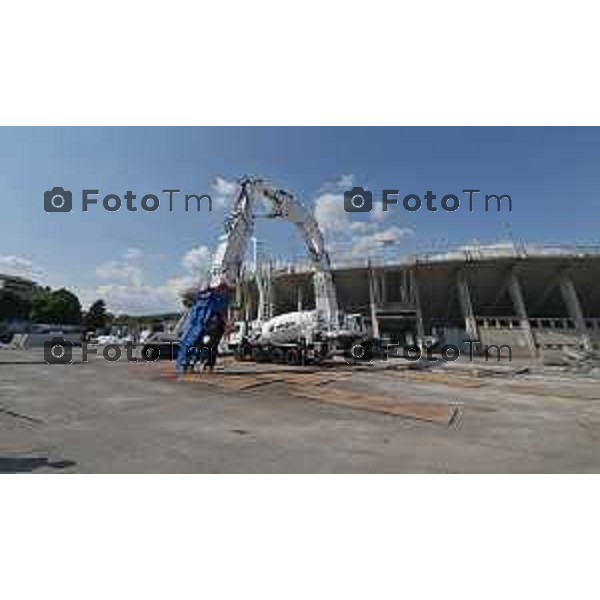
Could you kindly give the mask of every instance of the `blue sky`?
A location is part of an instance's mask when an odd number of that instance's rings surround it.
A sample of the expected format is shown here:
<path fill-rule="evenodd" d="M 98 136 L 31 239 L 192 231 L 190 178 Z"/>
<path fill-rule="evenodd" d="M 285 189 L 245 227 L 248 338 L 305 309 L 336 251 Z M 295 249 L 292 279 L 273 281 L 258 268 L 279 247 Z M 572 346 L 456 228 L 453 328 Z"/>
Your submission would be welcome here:
<path fill-rule="evenodd" d="M 600 128 L 211 128 L 0 128 L 0 196 L 1 200 L 0 271 L 32 276 L 42 283 L 75 289 L 86 303 L 103 294 L 113 310 L 137 312 L 177 308 L 177 288 L 202 275 L 227 213 L 227 192 L 232 181 L 244 174 L 260 175 L 293 192 L 316 210 L 333 250 L 364 255 L 388 242 L 387 252 L 410 253 L 420 249 L 473 242 L 493 243 L 513 237 L 532 242 L 597 243 L 599 238 Z M 432 191 L 440 196 L 471 187 L 481 189 L 483 193 L 511 194 L 514 212 L 455 211 L 407 213 L 397 206 L 385 214 L 347 215 L 342 211 L 343 189 L 349 182 L 373 190 L 376 200 L 382 188 L 397 188 L 403 194 Z M 182 209 L 171 213 L 162 206 L 155 212 L 105 212 L 99 205 L 81 212 L 81 189 L 98 188 L 101 196 L 131 190 L 136 194 L 157 193 L 170 186 L 188 193 L 210 193 L 217 198 L 213 212 L 187 213 Z M 259 222 L 257 234 L 276 257 L 295 257 L 304 254 L 298 235 L 286 222 Z M 73 192 L 75 210 L 70 214 L 47 214 L 43 208 L 43 191 L 59 185 Z"/>

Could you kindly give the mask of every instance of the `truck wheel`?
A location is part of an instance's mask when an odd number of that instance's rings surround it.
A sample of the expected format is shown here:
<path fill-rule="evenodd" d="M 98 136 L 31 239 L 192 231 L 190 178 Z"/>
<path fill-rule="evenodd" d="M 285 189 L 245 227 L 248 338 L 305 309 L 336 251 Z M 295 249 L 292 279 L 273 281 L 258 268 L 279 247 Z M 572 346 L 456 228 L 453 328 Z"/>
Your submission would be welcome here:
<path fill-rule="evenodd" d="M 285 362 L 285 355 L 283 349 L 277 347 L 272 350 L 271 354 L 272 360 L 274 363 L 281 364 Z"/>
<path fill-rule="evenodd" d="M 253 358 L 252 353 L 252 348 L 245 344 L 244 344 L 235 348 L 234 356 L 237 361 L 243 362 L 251 360 Z"/>
<path fill-rule="evenodd" d="M 286 357 L 286 361 L 288 365 L 299 365 L 300 363 L 300 353 L 297 349 L 293 348 L 292 348 L 287 351 Z"/>

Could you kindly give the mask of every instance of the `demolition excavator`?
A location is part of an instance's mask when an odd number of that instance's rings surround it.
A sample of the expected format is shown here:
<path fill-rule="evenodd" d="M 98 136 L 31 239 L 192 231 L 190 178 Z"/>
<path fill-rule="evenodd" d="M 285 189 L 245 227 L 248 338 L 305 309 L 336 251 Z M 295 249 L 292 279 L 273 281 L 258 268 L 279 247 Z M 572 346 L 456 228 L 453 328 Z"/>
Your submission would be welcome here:
<path fill-rule="evenodd" d="M 222 334 L 228 308 L 242 273 L 242 267 L 255 226 L 256 207 L 260 204 L 266 205 L 268 218 L 282 218 L 297 226 L 306 245 L 313 269 L 315 309 L 280 315 L 264 323 L 259 334 L 245 341 L 245 353 L 256 360 L 283 362 L 297 364 L 323 359 L 337 347 L 346 346 L 354 340 L 365 335 L 365 330 L 357 315 L 343 315 L 339 311 L 329 258 L 321 231 L 311 211 L 289 192 L 273 187 L 262 179 L 244 178 L 240 182 L 233 208 L 225 224 L 225 233 L 221 238 L 213 259 L 208 287 L 198 293 L 196 300 L 179 325 L 179 348 L 177 356 L 177 366 L 180 371 L 190 370 L 195 364 L 206 360 L 206 344 L 215 349 Z"/>

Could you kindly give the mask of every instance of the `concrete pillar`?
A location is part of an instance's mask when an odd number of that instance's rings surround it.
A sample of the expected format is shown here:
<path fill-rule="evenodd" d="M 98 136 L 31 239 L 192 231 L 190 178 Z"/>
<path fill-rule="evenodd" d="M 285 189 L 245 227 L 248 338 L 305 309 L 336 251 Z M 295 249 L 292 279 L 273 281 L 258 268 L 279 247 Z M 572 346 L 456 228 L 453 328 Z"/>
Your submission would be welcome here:
<path fill-rule="evenodd" d="M 375 275 L 372 268 L 369 263 L 368 270 L 369 300 L 372 327 L 373 337 L 380 338 L 380 332 L 378 320 L 377 315 L 377 308 L 376 304 L 377 300 L 376 289 Z"/>
<path fill-rule="evenodd" d="M 239 307 L 242 303 L 242 278 L 240 278 L 236 281 L 235 290 L 235 305 Z"/>
<path fill-rule="evenodd" d="M 521 330 L 524 332 L 527 345 L 532 357 L 536 357 L 537 351 L 535 342 L 529 321 L 523 294 L 519 280 L 514 270 L 511 270 L 509 274 L 508 283 L 508 288 L 514 308 L 519 320 Z"/>
<path fill-rule="evenodd" d="M 256 319 L 260 321 L 264 321 L 267 309 L 266 307 L 268 300 L 265 288 L 266 284 L 264 276 L 264 272 L 257 270 L 256 275 L 255 281 L 257 289 L 257 310 Z"/>
<path fill-rule="evenodd" d="M 425 335 L 423 315 L 420 292 L 416 271 L 411 271 L 411 285 L 415 308 L 416 324 L 416 333 L 417 337 L 416 344 L 421 345 Z"/>
<path fill-rule="evenodd" d="M 297 287 L 297 311 L 300 311 L 299 312 L 303 310 L 303 290 L 302 283 L 300 280 L 300 284 Z"/>
<path fill-rule="evenodd" d="M 463 271 L 459 269 L 456 280 L 457 285 L 459 302 L 465 323 L 465 329 L 468 336 L 471 340 L 479 340 L 479 336 L 478 329 L 474 313 L 468 282 Z"/>
<path fill-rule="evenodd" d="M 275 315 L 275 288 L 272 275 L 272 263 L 269 263 L 268 269 L 266 269 L 264 282 L 265 288 L 265 319 L 272 319 Z"/>
<path fill-rule="evenodd" d="M 379 298 L 382 305 L 387 302 L 387 297 L 386 276 L 385 271 L 382 269 L 380 273 L 379 282 L 380 282 L 379 291 Z"/>
<path fill-rule="evenodd" d="M 568 311 L 570 318 L 574 321 L 576 329 L 581 339 L 581 342 L 585 350 L 591 351 L 593 349 L 592 344 L 581 307 L 574 284 L 566 272 L 563 272 L 559 277 L 560 290 Z"/>
<path fill-rule="evenodd" d="M 247 286 L 246 284 L 243 296 L 243 320 L 247 322 L 252 320 L 252 315 L 251 296 L 248 284 Z"/>
<path fill-rule="evenodd" d="M 407 270 L 403 269 L 401 272 L 400 291 L 400 299 L 402 304 L 408 303 L 407 284 Z"/>

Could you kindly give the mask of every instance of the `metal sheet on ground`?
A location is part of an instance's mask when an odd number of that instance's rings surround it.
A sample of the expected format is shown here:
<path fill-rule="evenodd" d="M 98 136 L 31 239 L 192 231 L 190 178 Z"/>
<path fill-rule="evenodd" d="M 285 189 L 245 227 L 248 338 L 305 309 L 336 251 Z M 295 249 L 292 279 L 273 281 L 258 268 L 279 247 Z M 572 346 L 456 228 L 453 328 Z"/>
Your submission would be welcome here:
<path fill-rule="evenodd" d="M 189 383 L 202 383 L 219 388 L 223 391 L 249 391 L 273 384 L 286 384 L 290 396 L 307 399 L 343 407 L 382 413 L 445 425 L 449 425 L 455 419 L 458 407 L 437 403 L 417 402 L 397 399 L 379 395 L 363 394 L 346 390 L 331 385 L 345 378 L 329 374 L 307 373 L 279 373 L 238 375 L 222 373 L 199 373 L 180 376 L 177 380 Z"/>
<path fill-rule="evenodd" d="M 187 374 L 179 377 L 178 380 L 187 383 L 198 383 L 205 384 L 221 388 L 226 391 L 241 391 L 254 388 L 272 383 L 270 380 L 257 378 L 256 376 L 242 375 L 233 375 L 223 376 L 212 374 Z"/>
<path fill-rule="evenodd" d="M 320 389 L 291 387 L 289 391 L 292 396 L 300 397 L 325 403 L 350 408 L 384 413 L 448 426 L 455 420 L 458 412 L 458 407 L 444 404 L 406 401 L 380 396 L 365 395 L 343 390 L 327 388 L 326 392 Z"/>
<path fill-rule="evenodd" d="M 399 381 L 405 380 L 409 381 L 424 382 L 452 387 L 469 388 L 482 388 L 486 383 L 472 378 L 459 375 L 449 375 L 444 373 L 408 371 L 396 374 L 390 374 L 386 373 L 381 375 L 387 380 L 392 378 Z"/>

